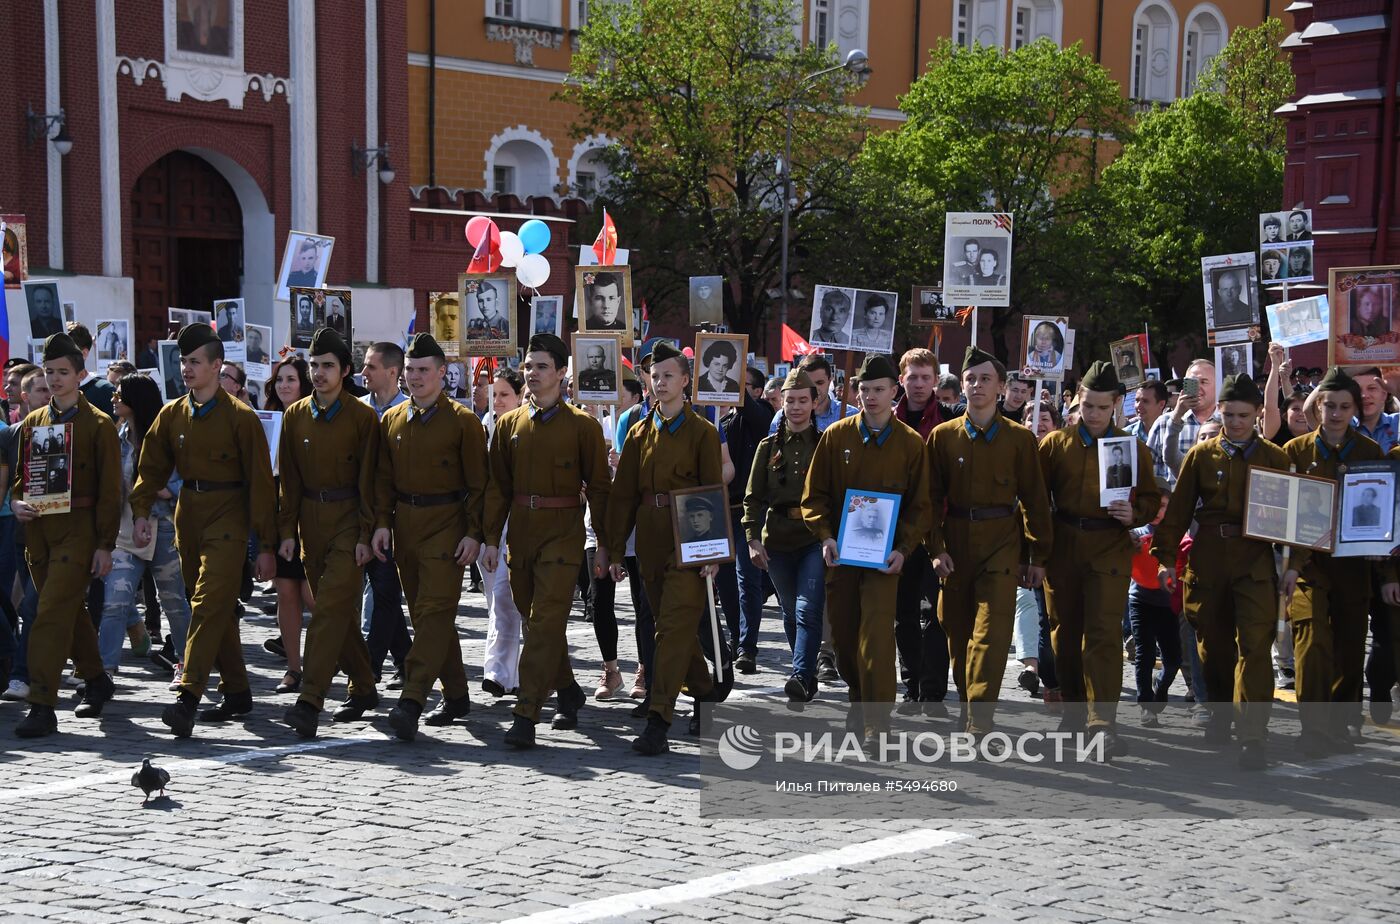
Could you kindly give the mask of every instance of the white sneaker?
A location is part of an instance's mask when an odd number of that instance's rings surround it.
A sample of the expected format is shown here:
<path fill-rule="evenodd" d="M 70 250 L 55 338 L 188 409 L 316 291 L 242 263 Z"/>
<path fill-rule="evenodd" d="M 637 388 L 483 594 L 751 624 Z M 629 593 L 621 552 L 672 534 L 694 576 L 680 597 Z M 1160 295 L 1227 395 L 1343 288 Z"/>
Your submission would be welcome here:
<path fill-rule="evenodd" d="M 0 700 L 11 701 L 26 701 L 29 691 L 29 685 L 16 679 L 10 681 L 6 690 L 0 694 Z"/>

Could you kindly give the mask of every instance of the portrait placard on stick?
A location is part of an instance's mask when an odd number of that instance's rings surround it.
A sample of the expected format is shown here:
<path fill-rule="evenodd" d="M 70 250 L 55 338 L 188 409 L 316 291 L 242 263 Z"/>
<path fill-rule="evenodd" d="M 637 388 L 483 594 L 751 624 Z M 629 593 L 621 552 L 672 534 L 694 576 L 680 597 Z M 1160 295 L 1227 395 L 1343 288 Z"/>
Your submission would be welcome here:
<path fill-rule="evenodd" d="M 1260 319 L 1257 278 L 1256 255 L 1252 252 L 1205 257 L 1201 261 L 1208 343 L 1212 346 L 1258 340 Z"/>
<path fill-rule="evenodd" d="M 1243 531 L 1246 536 L 1266 541 L 1332 552 L 1336 541 L 1337 483 L 1329 479 L 1253 467 L 1249 471 L 1246 494 L 1247 501 Z"/>
<path fill-rule="evenodd" d="M 516 300 L 517 282 L 515 273 L 490 274 L 460 274 L 458 281 L 458 301 L 463 310 L 459 330 L 459 352 L 461 356 L 514 356 L 517 350 L 513 326 Z"/>
<path fill-rule="evenodd" d="M 577 400 L 584 404 L 596 404 L 613 405 L 620 403 L 621 389 L 621 377 L 620 372 L 622 351 L 621 336 L 617 334 L 575 332 L 572 336 L 572 350 L 574 365 Z"/>
<path fill-rule="evenodd" d="M 334 244 L 334 238 L 300 231 L 291 231 L 288 235 L 275 296 L 279 300 L 290 300 L 292 288 L 314 289 L 324 286 Z"/>
<path fill-rule="evenodd" d="M 1400 266 L 1378 266 L 1374 267 L 1332 268 L 1329 275 L 1329 303 L 1331 307 L 1329 363 L 1339 365 L 1386 365 L 1400 363 L 1400 332 L 1396 328 L 1397 293 L 1400 289 Z"/>
<path fill-rule="evenodd" d="M 1115 371 L 1120 382 L 1126 389 L 1133 389 L 1140 385 L 1144 378 L 1141 341 L 1135 336 L 1115 341 L 1110 344 L 1110 351 Z"/>
<path fill-rule="evenodd" d="M 1326 294 L 1278 303 L 1265 307 L 1271 340 L 1285 347 L 1292 347 L 1328 339 L 1330 318 L 1329 303 Z"/>
<path fill-rule="evenodd" d="M 1066 367 L 1068 331 L 1068 318 L 1063 316 L 1047 316 L 1025 315 L 1022 320 L 1021 357 L 1023 361 L 1022 374 L 1028 378 L 1062 381 Z"/>
<path fill-rule="evenodd" d="M 1246 342 L 1227 346 L 1218 346 L 1214 348 L 1215 360 L 1215 383 L 1217 396 L 1222 393 L 1224 380 L 1228 377 L 1242 374 L 1253 375 L 1253 343 Z"/>
<path fill-rule="evenodd" d="M 723 323 L 723 276 L 689 276 L 689 294 L 690 322 L 692 326 L 719 325 Z"/>
<path fill-rule="evenodd" d="M 721 334 L 700 332 L 696 336 L 694 351 L 696 364 L 694 383 L 694 403 L 698 405 L 712 405 L 718 407 L 734 407 L 742 404 L 744 380 L 746 372 L 743 358 L 747 356 L 748 335 Z"/>
<path fill-rule="evenodd" d="M 911 301 L 913 305 L 911 323 L 917 326 L 958 325 L 956 309 L 944 300 L 942 285 L 913 287 Z"/>
<path fill-rule="evenodd" d="M 1010 287 L 1013 217 L 1010 213 L 948 212 L 945 221 L 945 245 L 943 291 L 943 299 L 954 305 L 1007 307 L 1010 303 Z"/>
<path fill-rule="evenodd" d="M 36 509 L 41 515 L 67 513 L 71 511 L 72 437 L 72 423 L 65 423 L 47 426 L 36 426 L 30 430 L 27 450 L 24 460 L 24 500 Z"/>
<path fill-rule="evenodd" d="M 622 347 L 629 348 L 633 345 L 634 327 L 630 267 L 615 265 L 606 267 L 575 267 L 576 312 L 580 331 L 590 333 L 618 333 L 622 338 Z"/>
<path fill-rule="evenodd" d="M 712 485 L 671 491 L 672 521 L 678 568 L 696 568 L 708 564 L 720 564 L 735 560 L 731 518 L 728 514 L 728 495 L 724 485 Z"/>
<path fill-rule="evenodd" d="M 1387 460 L 1352 464 L 1341 477 L 1336 546 L 1332 553 L 1338 557 L 1352 557 L 1366 555 L 1387 556 L 1397 544 L 1397 526 L 1400 521 L 1400 512 L 1395 508 L 1400 496 L 1396 483 L 1400 481 L 1400 462 Z"/>
<path fill-rule="evenodd" d="M 1100 505 L 1106 508 L 1112 501 L 1129 500 L 1133 488 L 1137 482 L 1137 465 L 1136 438 L 1129 436 L 1098 439 L 1096 446 L 1098 456 Z"/>

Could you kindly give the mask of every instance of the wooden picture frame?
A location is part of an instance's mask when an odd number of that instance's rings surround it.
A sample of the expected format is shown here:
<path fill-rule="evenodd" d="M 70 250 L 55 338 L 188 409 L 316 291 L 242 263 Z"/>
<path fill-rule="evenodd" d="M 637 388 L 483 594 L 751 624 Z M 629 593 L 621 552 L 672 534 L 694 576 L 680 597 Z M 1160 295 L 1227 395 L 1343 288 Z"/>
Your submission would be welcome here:
<path fill-rule="evenodd" d="M 693 404 L 719 407 L 736 407 L 742 405 L 746 381 L 748 335 L 697 332 L 694 349 L 694 374 L 692 380 Z M 715 388 L 710 372 L 712 367 L 723 376 L 719 389 Z"/>
<path fill-rule="evenodd" d="M 1331 479 L 1255 467 L 1251 467 L 1247 476 L 1245 516 L 1243 530 L 1245 537 L 1331 553 L 1336 546 L 1338 521 L 1339 484 Z"/>
<path fill-rule="evenodd" d="M 575 398 L 580 404 L 615 405 L 621 403 L 623 345 L 621 335 L 614 333 L 596 333 L 574 332 L 572 336 L 573 378 Z M 601 350 L 600 362 L 594 366 L 595 350 Z"/>
<path fill-rule="evenodd" d="M 1110 342 L 1110 356 L 1113 367 L 1120 383 L 1127 389 L 1135 389 L 1145 380 L 1144 361 L 1141 342 L 1136 336 Z M 1129 374 L 1125 376 L 1125 372 L 1130 370 Z"/>
<path fill-rule="evenodd" d="M 1329 270 L 1328 300 L 1330 307 L 1328 350 L 1328 365 L 1391 365 L 1400 363 L 1400 265 L 1360 267 L 1335 267 Z"/>
<path fill-rule="evenodd" d="M 633 292 L 629 266 L 623 265 L 575 267 L 575 313 L 578 320 L 578 332 L 593 334 L 620 334 L 623 348 L 633 347 L 635 324 L 633 306 Z"/>
<path fill-rule="evenodd" d="M 959 324 L 956 307 L 946 302 L 943 296 L 943 285 L 913 286 L 911 293 L 911 322 L 912 326 L 929 327 L 955 325 Z"/>
<path fill-rule="evenodd" d="M 698 568 L 710 564 L 724 564 L 735 560 L 735 545 L 727 491 L 725 485 L 708 485 L 670 491 L 671 516 L 677 568 Z M 710 518 L 703 521 L 701 512 L 707 508 Z"/>
<path fill-rule="evenodd" d="M 501 357 L 515 355 L 517 351 L 516 327 L 517 280 L 513 271 L 509 273 L 489 273 L 459 274 L 457 298 L 460 310 L 458 332 L 459 357 Z"/>

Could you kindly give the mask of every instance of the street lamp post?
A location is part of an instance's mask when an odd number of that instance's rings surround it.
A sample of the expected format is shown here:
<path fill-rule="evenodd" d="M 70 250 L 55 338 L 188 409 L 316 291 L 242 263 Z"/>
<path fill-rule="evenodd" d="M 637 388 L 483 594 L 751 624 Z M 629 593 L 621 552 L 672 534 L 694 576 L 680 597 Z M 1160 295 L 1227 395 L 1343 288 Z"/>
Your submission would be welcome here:
<path fill-rule="evenodd" d="M 868 75 L 871 71 L 868 55 L 863 50 L 854 49 L 848 53 L 844 63 L 827 68 L 806 76 L 785 105 L 785 145 L 782 166 L 783 183 L 782 222 L 780 325 L 786 325 L 788 320 L 789 282 L 788 276 L 789 256 L 789 231 L 791 207 L 791 150 L 794 114 L 793 109 L 798 99 L 807 88 L 818 79 L 834 72 L 844 70 L 860 76 Z"/>

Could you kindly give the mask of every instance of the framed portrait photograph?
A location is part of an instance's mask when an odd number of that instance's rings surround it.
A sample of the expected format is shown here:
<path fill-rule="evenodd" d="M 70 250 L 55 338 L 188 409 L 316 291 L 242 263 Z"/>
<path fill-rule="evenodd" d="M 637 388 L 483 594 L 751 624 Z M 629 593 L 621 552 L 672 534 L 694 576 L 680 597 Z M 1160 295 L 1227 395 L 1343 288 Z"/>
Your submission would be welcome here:
<path fill-rule="evenodd" d="M 714 563 L 718 564 L 733 561 L 735 557 L 731 518 L 729 514 L 727 489 L 722 485 L 710 485 L 671 491 L 672 522 L 678 568 L 695 568 Z"/>
<path fill-rule="evenodd" d="M 1276 303 L 1265 307 L 1271 340 L 1287 347 L 1300 346 L 1307 343 L 1327 340 L 1330 323 L 1329 303 L 1326 294 L 1312 297 Z"/>
<path fill-rule="evenodd" d="M 27 279 L 22 282 L 30 326 L 30 337 L 42 339 L 64 331 L 57 279 Z"/>
<path fill-rule="evenodd" d="M 715 326 L 723 324 L 723 293 L 724 277 L 718 275 L 689 277 L 689 294 L 690 322 L 692 326 L 710 325 Z"/>
<path fill-rule="evenodd" d="M 249 378 L 270 379 L 271 355 L 269 351 L 272 343 L 271 327 L 246 323 L 245 360 L 244 358 L 245 371 Z"/>
<path fill-rule="evenodd" d="M 1206 257 L 1201 260 L 1208 345 L 1258 340 L 1260 320 L 1256 253 L 1250 252 Z"/>
<path fill-rule="evenodd" d="M 1214 347 L 1215 376 L 1216 394 L 1221 394 L 1226 377 L 1242 374 L 1253 376 L 1253 343 L 1246 342 Z"/>
<path fill-rule="evenodd" d="M 837 538 L 838 564 L 877 569 L 884 569 L 893 546 L 895 528 L 902 499 L 900 495 L 857 489 L 847 489 L 843 503 Z"/>
<path fill-rule="evenodd" d="M 856 293 L 855 289 L 821 285 L 816 285 L 814 289 L 812 317 L 810 329 L 807 339 L 810 346 L 831 349 L 850 349 L 850 335 L 853 309 Z"/>
<path fill-rule="evenodd" d="M 244 299 L 220 299 L 213 303 L 214 327 L 219 338 L 224 345 L 225 358 L 232 362 L 243 362 L 246 354 L 246 321 Z"/>
<path fill-rule="evenodd" d="M 1336 542 L 1337 483 L 1329 479 L 1252 467 L 1249 471 L 1246 489 L 1247 499 L 1243 531 L 1246 536 L 1261 540 L 1331 552 Z"/>
<path fill-rule="evenodd" d="M 276 300 L 291 300 L 291 288 L 315 289 L 324 286 L 335 238 L 298 231 L 291 231 L 288 235 L 276 291 Z"/>
<path fill-rule="evenodd" d="M 1135 389 L 1145 378 L 1141 342 L 1136 336 L 1114 341 L 1110 345 L 1110 353 L 1114 369 L 1121 384 L 1128 390 Z"/>
<path fill-rule="evenodd" d="M 167 402 L 183 396 L 187 391 L 182 375 L 178 342 L 174 340 L 160 340 L 158 344 L 158 356 L 162 394 Z"/>
<path fill-rule="evenodd" d="M 94 333 L 94 349 L 99 370 L 105 370 L 113 362 L 121 360 L 129 361 L 131 357 L 130 348 L 130 322 L 125 319 L 98 319 Z"/>
<path fill-rule="evenodd" d="M 943 299 L 943 286 L 919 286 L 913 287 L 911 295 L 912 312 L 911 323 L 917 326 L 954 325 L 958 323 L 956 309 Z"/>
<path fill-rule="evenodd" d="M 3 259 L 0 259 L 0 269 L 3 269 L 4 287 L 19 289 L 28 275 L 27 248 L 27 227 L 25 215 L 20 214 L 0 214 L 0 228 L 2 228 Z"/>
<path fill-rule="evenodd" d="M 72 490 L 72 423 L 66 423 L 33 427 L 29 435 L 23 461 L 23 482 L 26 501 L 42 515 L 71 512 Z"/>
<path fill-rule="evenodd" d="M 330 328 L 340 335 L 348 344 L 353 340 L 352 291 L 348 289 L 323 289 L 322 315 L 318 325 Z"/>
<path fill-rule="evenodd" d="M 743 401 L 748 335 L 722 334 L 701 332 L 696 335 L 694 350 L 695 362 L 693 385 L 693 403 L 697 405 L 710 405 L 720 407 L 732 407 L 740 405 Z"/>
<path fill-rule="evenodd" d="M 1009 307 L 1013 222 L 1011 213 L 948 212 L 945 221 L 945 241 L 943 298 L 954 305 Z"/>
<path fill-rule="evenodd" d="M 617 333 L 622 336 L 624 349 L 633 346 L 634 321 L 630 267 L 614 265 L 606 267 L 575 267 L 576 314 L 581 332 L 594 333 Z"/>
<path fill-rule="evenodd" d="M 255 411 L 263 428 L 275 473 L 278 468 L 278 454 L 283 417 L 283 413 L 279 411 L 263 410 Z M 262 394 L 267 394 L 267 386 L 263 390 Z"/>
<path fill-rule="evenodd" d="M 531 300 L 531 323 L 528 336 L 547 333 L 564 338 L 563 296 L 555 295 L 534 295 Z"/>
<path fill-rule="evenodd" d="M 315 330 L 319 325 L 319 314 L 324 311 L 322 290 L 311 288 L 293 287 L 290 292 L 289 307 L 290 312 L 289 341 L 291 346 L 298 349 L 308 349 Z"/>
<path fill-rule="evenodd" d="M 894 330 L 897 307 L 897 293 L 858 289 L 855 292 L 850 341 L 850 349 L 860 352 L 874 352 L 888 354 L 893 351 Z"/>
<path fill-rule="evenodd" d="M 464 403 L 470 403 L 472 398 L 472 389 L 471 380 L 466 362 L 458 360 L 451 360 L 445 365 L 444 374 L 444 394 L 449 398 Z"/>
<path fill-rule="evenodd" d="M 1396 329 L 1397 292 L 1400 288 L 1400 265 L 1350 268 L 1331 268 L 1329 275 L 1329 302 L 1331 306 L 1329 364 L 1344 365 L 1387 365 L 1400 363 L 1400 333 Z"/>
<path fill-rule="evenodd" d="M 64 324 L 65 331 L 69 324 L 76 322 L 76 305 L 74 302 L 66 301 L 62 303 L 62 313 Z"/>
<path fill-rule="evenodd" d="M 458 293 L 454 292 L 429 292 L 427 298 L 429 331 L 449 359 L 460 355 L 458 338 L 460 333 L 461 311 Z"/>
<path fill-rule="evenodd" d="M 1137 466 L 1138 458 L 1135 436 L 1100 438 L 1096 444 L 1098 458 L 1100 505 L 1105 508 L 1113 501 L 1130 499 L 1131 492 L 1137 483 Z"/>
<path fill-rule="evenodd" d="M 460 356 L 502 356 L 515 355 L 517 348 L 514 332 L 514 313 L 517 281 L 514 272 L 489 274 L 460 274 L 458 278 L 458 299 L 462 310 L 458 336 Z"/>
<path fill-rule="evenodd" d="M 1397 483 L 1400 479 L 1400 461 L 1383 460 L 1352 464 L 1341 476 L 1339 486 L 1337 541 L 1332 553 L 1337 557 L 1374 556 L 1388 556 L 1397 544 L 1397 528 L 1400 518 L 1396 505 L 1400 498 Z"/>
<path fill-rule="evenodd" d="M 1068 318 L 1064 316 L 1048 316 L 1024 315 L 1022 319 L 1021 356 L 1023 362 L 1021 373 L 1028 378 L 1062 381 L 1068 358 Z"/>
<path fill-rule="evenodd" d="M 580 403 L 614 405 L 621 402 L 621 374 L 622 340 L 620 334 L 602 334 L 575 332 L 572 336 L 572 352 L 575 374 L 575 383 L 576 398 Z"/>

